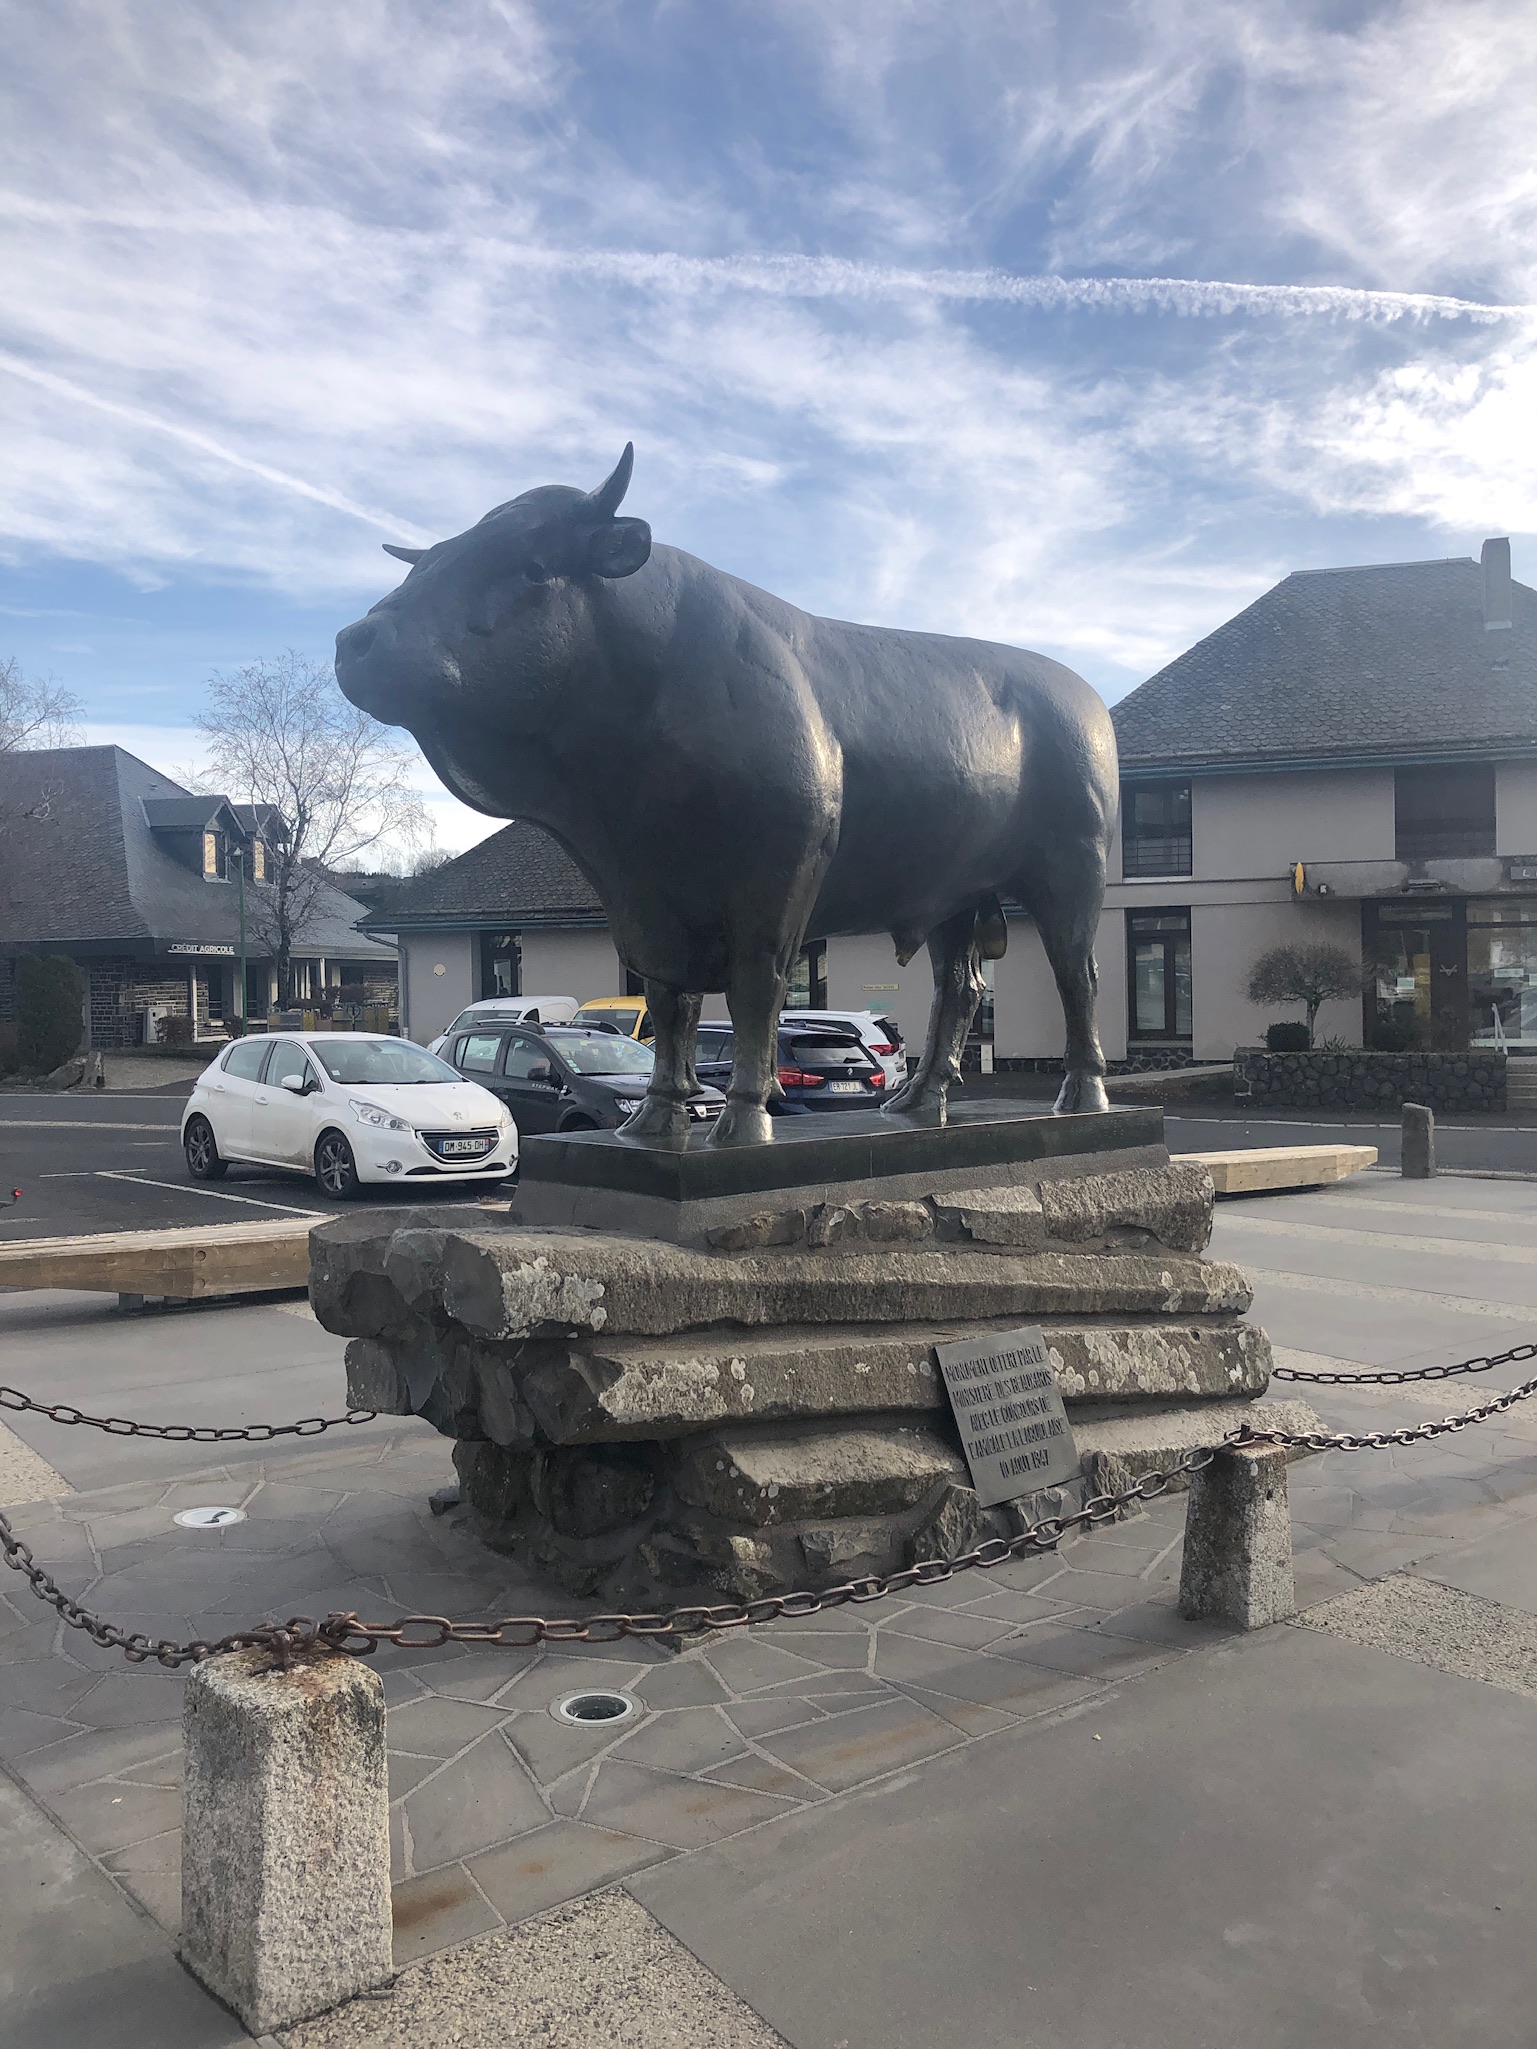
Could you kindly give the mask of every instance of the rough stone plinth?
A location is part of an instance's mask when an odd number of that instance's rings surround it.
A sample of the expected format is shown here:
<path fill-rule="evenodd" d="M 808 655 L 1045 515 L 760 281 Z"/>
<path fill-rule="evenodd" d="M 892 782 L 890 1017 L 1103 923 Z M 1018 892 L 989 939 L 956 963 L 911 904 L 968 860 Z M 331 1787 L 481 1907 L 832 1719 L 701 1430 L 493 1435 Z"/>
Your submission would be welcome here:
<path fill-rule="evenodd" d="M 385 1225 L 372 1245 L 348 1241 L 344 1273 L 323 1226 L 313 1234 L 312 1304 L 322 1325 L 340 1335 L 378 1337 L 440 1314 L 479 1338 L 506 1339 L 570 1332 L 662 1335 L 720 1324 L 764 1327 L 787 1324 L 880 1323 L 1095 1313 L 1118 1315 L 1242 1312 L 1253 1298 L 1248 1282 L 1236 1267 L 1170 1252 L 1043 1253 L 1030 1256 L 956 1248 L 761 1252 L 729 1258 L 657 1241 L 537 1230 L 394 1230 Z"/>
<path fill-rule="evenodd" d="M 1233 1432 L 1269 1383 L 1269 1341 L 1244 1319 L 1251 1288 L 1238 1269 L 1199 1256 L 1209 1234 L 1214 1189 L 1202 1166 L 1132 1144 L 1067 1160 L 986 1160 L 839 1187 L 757 1183 L 729 1195 L 730 1211 L 633 1231 L 483 1223 L 421 1211 L 328 1222 L 313 1234 L 312 1302 L 323 1325 L 346 1336 L 349 1401 L 384 1413 L 420 1415 L 453 1440 L 463 1513 L 485 1541 L 547 1574 L 567 1593 L 630 1609 L 673 1598 L 745 1597 L 953 1555 L 1039 1514 L 1070 1508 Z M 934 1348 L 1017 1331 L 1036 1324 L 1080 1442 L 1080 1473 L 1052 1493 L 982 1510 L 971 1486 Z M 572 1170 L 586 1154 L 574 1141 L 557 1163 Z M 688 1171 L 709 1180 L 716 1162 L 690 1158 Z M 603 1160 L 617 1175 L 625 1155 L 609 1146 Z"/>
<path fill-rule="evenodd" d="M 479 1356 L 494 1401 L 481 1404 L 481 1433 L 505 1445 L 530 1436 L 527 1420 L 557 1444 L 675 1437 L 732 1421 L 824 1420 L 880 1413 L 947 1413 L 949 1403 L 933 1360 L 933 1346 L 1018 1327 L 1004 1319 L 993 1324 L 914 1324 L 891 1328 L 790 1327 L 771 1332 L 720 1331 L 665 1339 L 592 1337 L 541 1346 L 535 1358 L 492 1359 L 489 1345 Z M 1067 1402 L 1186 1398 L 1227 1399 L 1261 1393 L 1269 1381 L 1270 1349 L 1262 1329 L 1228 1316 L 1203 1325 L 1197 1319 L 1043 1323 L 1050 1363 Z M 414 1413 L 406 1376 L 378 1341 L 354 1340 L 347 1350 L 349 1402 L 396 1414 Z"/>
<path fill-rule="evenodd" d="M 1189 1618 L 1230 1621 L 1245 1629 L 1264 1627 L 1296 1613 L 1285 1449 L 1277 1446 L 1226 1449 L 1192 1479 L 1187 1512 L 1179 1602 L 1181 1612 Z"/>
<path fill-rule="evenodd" d="M 191 1669 L 184 1698 L 185 1786 L 180 1954 L 187 1967 L 259 2037 L 384 1983 L 393 1972 L 384 1697 L 378 1676 L 348 1656 L 328 1653 L 299 1654 L 286 1672 L 264 1648 L 214 1656 Z"/>
<path fill-rule="evenodd" d="M 1425 1179 L 1434 1177 L 1436 1170 L 1434 1113 L 1432 1109 L 1418 1104 L 1405 1103 L 1401 1109 L 1401 1178 Z"/>

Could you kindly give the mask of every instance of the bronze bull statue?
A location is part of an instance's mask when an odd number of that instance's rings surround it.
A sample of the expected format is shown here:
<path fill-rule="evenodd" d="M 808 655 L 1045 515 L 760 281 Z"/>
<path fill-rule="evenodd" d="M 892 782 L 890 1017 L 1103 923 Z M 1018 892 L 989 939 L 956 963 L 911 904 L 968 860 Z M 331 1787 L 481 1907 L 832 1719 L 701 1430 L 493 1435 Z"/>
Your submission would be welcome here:
<path fill-rule="evenodd" d="M 425 549 L 388 548 L 413 566 L 403 583 L 337 637 L 337 676 L 348 699 L 383 721 L 408 727 L 446 787 L 483 814 L 537 820 L 569 850 L 605 905 L 619 958 L 644 981 L 657 1054 L 648 1095 L 625 1134 L 665 1144 L 683 1141 L 702 992 L 725 990 L 735 1028 L 730 1100 L 709 1137 L 718 1146 L 769 1140 L 778 1026 L 790 972 L 806 939 L 888 930 L 903 964 L 927 943 L 936 987 L 922 1059 L 885 1109 L 939 1121 L 983 987 L 980 963 L 1005 951 L 1004 897 L 1016 898 L 1034 920 L 1059 988 L 1067 1029 L 1059 1112 L 1106 1109 L 1093 951 L 1118 796 L 1116 742 L 1102 701 L 1081 677 L 1048 657 L 999 644 L 820 619 L 672 547 L 654 546 L 646 522 L 617 515 L 634 466 L 632 446 L 596 492 L 552 485 L 524 492 L 460 535 Z"/>

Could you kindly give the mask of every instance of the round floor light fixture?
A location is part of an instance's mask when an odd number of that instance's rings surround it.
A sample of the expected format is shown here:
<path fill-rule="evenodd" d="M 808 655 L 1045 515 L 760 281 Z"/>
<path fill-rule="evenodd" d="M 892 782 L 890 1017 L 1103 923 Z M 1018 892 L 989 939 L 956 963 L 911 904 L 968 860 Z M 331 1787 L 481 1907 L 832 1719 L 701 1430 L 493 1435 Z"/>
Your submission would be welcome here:
<path fill-rule="evenodd" d="M 189 1508 L 176 1513 L 172 1519 L 179 1526 L 197 1529 L 208 1529 L 228 1527 L 246 1520 L 245 1510 L 236 1507 L 210 1505 Z"/>
<path fill-rule="evenodd" d="M 627 1694 L 607 1689 L 589 1689 L 562 1697 L 552 1704 L 551 1712 L 555 1719 L 569 1725 L 588 1727 L 617 1723 L 635 1717 L 640 1711 L 640 1704 Z"/>

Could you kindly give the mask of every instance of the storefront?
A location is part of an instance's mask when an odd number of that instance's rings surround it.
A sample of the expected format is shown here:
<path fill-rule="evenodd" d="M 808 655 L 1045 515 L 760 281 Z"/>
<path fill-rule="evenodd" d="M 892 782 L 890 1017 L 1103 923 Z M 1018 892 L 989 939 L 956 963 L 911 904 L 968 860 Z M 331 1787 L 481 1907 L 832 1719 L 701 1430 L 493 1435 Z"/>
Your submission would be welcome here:
<path fill-rule="evenodd" d="M 1363 904 L 1363 948 L 1373 971 L 1366 995 L 1365 1037 L 1376 1050 L 1455 1050 L 1469 1045 L 1537 1048 L 1537 897 L 1493 899 L 1401 899 Z"/>

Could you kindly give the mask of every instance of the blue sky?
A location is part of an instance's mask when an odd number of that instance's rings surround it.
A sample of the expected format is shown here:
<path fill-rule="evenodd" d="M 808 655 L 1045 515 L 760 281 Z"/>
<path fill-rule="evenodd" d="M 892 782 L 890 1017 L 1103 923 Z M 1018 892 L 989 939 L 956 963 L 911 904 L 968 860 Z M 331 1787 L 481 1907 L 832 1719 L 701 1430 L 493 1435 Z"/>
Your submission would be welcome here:
<path fill-rule="evenodd" d="M 997 638 L 1050 651 L 1115 699 L 1294 567 L 1473 553 L 1486 533 L 1511 533 L 1518 576 L 1537 577 L 1537 168 L 1530 137 L 1537 40 L 1509 0 L 1384 5 L 1192 0 L 1064 7 L 966 0 L 299 0 L 25 0 L 9 12 L 0 111 L 1 648 L 85 699 L 90 729 L 172 767 L 197 758 L 190 727 L 207 674 L 291 646 L 325 657 L 334 634 L 400 577 L 378 543 L 437 538 L 535 483 L 595 484 L 633 437 L 638 461 L 628 506 L 666 539 L 818 612 Z M 442 845 L 459 848 L 493 828 L 444 797 L 434 805 Z"/>

